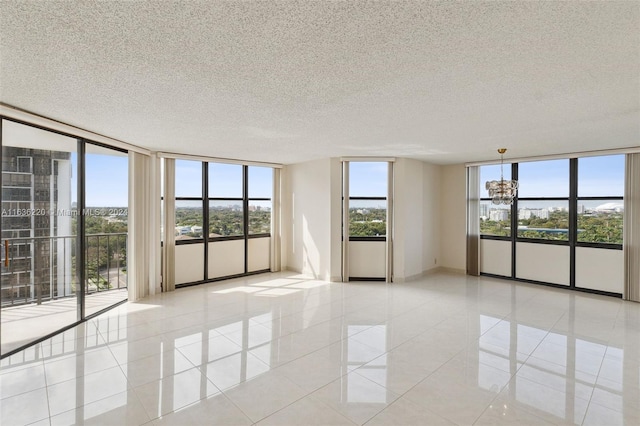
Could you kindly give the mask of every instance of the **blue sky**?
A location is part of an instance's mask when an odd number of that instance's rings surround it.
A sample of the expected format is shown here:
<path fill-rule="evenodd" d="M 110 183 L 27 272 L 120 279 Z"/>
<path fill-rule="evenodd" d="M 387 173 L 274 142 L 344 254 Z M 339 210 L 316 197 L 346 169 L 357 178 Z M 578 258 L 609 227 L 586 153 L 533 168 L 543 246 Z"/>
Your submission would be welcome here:
<path fill-rule="evenodd" d="M 210 163 L 209 174 L 209 196 L 220 198 L 242 198 L 242 165 Z M 184 160 L 176 160 L 176 196 L 185 197 L 202 197 L 202 167 L 200 162 Z M 249 166 L 249 197 L 271 198 L 272 190 L 272 168 Z"/>
<path fill-rule="evenodd" d="M 86 182 L 87 206 L 92 207 L 108 206 L 114 207 L 127 205 L 128 189 L 127 185 L 128 167 L 128 160 L 126 156 L 115 156 L 87 154 L 87 177 Z M 579 159 L 579 196 L 622 196 L 624 187 L 624 154 L 615 156 L 589 157 Z M 519 163 L 519 196 L 568 197 L 569 160 L 554 160 L 552 161 Z M 350 195 L 355 196 L 386 196 L 387 186 L 387 162 L 350 162 Z M 241 197 L 241 166 L 227 164 L 211 163 L 210 172 L 210 196 L 221 197 Z M 201 163 L 196 161 L 176 160 L 176 195 L 199 197 L 202 191 Z M 272 191 L 271 184 L 272 168 L 251 166 L 249 170 L 250 176 L 250 197 L 271 197 Z M 481 166 L 481 197 L 488 197 L 484 186 L 485 181 L 500 178 L 500 165 Z M 511 164 L 504 164 L 505 180 L 510 178 Z M 75 152 L 72 157 L 75 178 L 77 161 Z M 72 193 L 73 200 L 77 201 L 74 183 Z"/>
<path fill-rule="evenodd" d="M 91 207 L 123 207 L 128 205 L 128 156 L 114 156 L 94 154 L 86 154 L 86 178 L 85 182 L 86 206 Z M 72 171 L 72 182 L 71 186 L 72 202 L 77 202 L 77 153 L 71 153 Z"/>
<path fill-rule="evenodd" d="M 578 159 L 579 196 L 624 196 L 624 155 L 616 155 L 614 156 L 587 157 Z M 518 195 L 524 197 L 569 197 L 569 159 L 534 162 L 524 162 L 519 164 L 519 186 Z M 489 197 L 484 186 L 487 180 L 500 180 L 500 164 L 480 167 L 481 197 Z M 504 179 L 511 179 L 511 164 L 504 164 Z"/>
<path fill-rule="evenodd" d="M 384 162 L 349 162 L 349 195 L 361 197 L 366 196 L 387 197 L 387 177 L 388 163 Z"/>

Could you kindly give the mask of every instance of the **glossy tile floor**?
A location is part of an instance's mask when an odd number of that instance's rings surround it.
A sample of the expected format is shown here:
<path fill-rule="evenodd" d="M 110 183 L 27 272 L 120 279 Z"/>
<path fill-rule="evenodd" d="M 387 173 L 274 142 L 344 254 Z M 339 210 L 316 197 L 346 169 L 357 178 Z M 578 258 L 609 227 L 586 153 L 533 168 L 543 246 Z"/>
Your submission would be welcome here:
<path fill-rule="evenodd" d="M 93 320 L 2 361 L 0 371 L 1 425 L 23 424 L 52 425 L 78 424 L 121 425 L 127 424 L 316 425 L 584 424 L 589 425 L 640 424 L 640 304 L 617 299 L 493 279 L 438 273 L 407 284 L 359 283 L 340 284 L 307 279 L 292 273 L 278 273 L 187 288 L 121 306 Z"/>

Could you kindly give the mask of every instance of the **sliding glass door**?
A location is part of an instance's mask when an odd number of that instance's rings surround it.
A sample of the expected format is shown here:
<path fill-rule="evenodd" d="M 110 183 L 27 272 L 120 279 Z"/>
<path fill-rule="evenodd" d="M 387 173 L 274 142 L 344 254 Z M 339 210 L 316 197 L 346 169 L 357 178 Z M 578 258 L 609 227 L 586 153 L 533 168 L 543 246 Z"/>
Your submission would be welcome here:
<path fill-rule="evenodd" d="M 85 211 L 84 218 L 85 240 L 85 278 L 86 286 L 85 315 L 90 315 L 127 298 L 127 256 L 128 186 L 128 153 L 87 143 L 85 157 Z"/>
<path fill-rule="evenodd" d="M 0 355 L 4 357 L 17 349 L 74 324 L 92 314 L 127 298 L 126 268 L 128 161 L 127 153 L 92 144 L 84 140 L 9 120 L 1 119 L 2 163 L 2 187 L 0 305 L 1 335 Z"/>

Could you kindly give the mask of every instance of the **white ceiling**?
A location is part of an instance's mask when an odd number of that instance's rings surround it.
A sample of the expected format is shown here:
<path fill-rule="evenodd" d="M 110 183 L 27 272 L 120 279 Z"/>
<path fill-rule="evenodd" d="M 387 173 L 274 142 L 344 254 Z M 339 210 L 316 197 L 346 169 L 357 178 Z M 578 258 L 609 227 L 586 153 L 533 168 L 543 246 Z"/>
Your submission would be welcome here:
<path fill-rule="evenodd" d="M 133 2 L 16 2 L 0 1 L 0 102 L 153 150 L 261 161 L 289 163 L 333 156 L 392 156 L 416 158 L 439 164 L 496 159 L 498 147 L 508 147 L 507 158 L 640 146 L 640 2 L 310 2 L 137 1 Z"/>

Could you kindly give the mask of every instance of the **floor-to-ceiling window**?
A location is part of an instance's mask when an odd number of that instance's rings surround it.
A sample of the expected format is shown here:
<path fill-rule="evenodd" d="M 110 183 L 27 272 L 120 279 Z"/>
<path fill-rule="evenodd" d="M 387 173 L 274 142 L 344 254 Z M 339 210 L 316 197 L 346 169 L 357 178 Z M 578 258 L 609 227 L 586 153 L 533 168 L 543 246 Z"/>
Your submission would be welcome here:
<path fill-rule="evenodd" d="M 127 241 L 128 219 L 128 152 L 103 146 L 87 143 L 85 157 L 85 215 L 85 275 L 87 299 L 86 300 L 85 315 L 90 315 L 101 310 L 110 305 L 127 299 Z"/>
<path fill-rule="evenodd" d="M 246 170 L 247 176 L 247 194 L 246 207 L 247 233 L 247 272 L 254 272 L 268 270 L 270 267 L 270 249 L 273 185 L 273 169 L 268 167 L 251 166 L 247 166 Z"/>
<path fill-rule="evenodd" d="M 201 281 L 205 279 L 204 268 L 204 255 L 205 251 L 204 230 L 205 221 L 203 173 L 203 167 L 202 162 L 186 160 L 175 160 L 175 224 L 174 228 L 176 249 L 175 254 L 176 284 L 180 284 Z M 168 228 L 167 232 L 172 232 Z"/>
<path fill-rule="evenodd" d="M 84 319 L 88 316 L 127 298 L 126 262 L 128 198 L 128 159 L 126 151 L 117 150 L 66 134 L 62 134 L 2 118 L 2 266 L 0 290 L 2 339 L 1 353 L 2 357 L 21 347 Z"/>
<path fill-rule="evenodd" d="M 176 285 L 184 285 L 266 271 L 270 270 L 270 252 L 273 169 L 269 167 L 254 166 L 216 162 L 203 162 L 187 160 L 175 160 L 175 203 Z"/>
<path fill-rule="evenodd" d="M 389 162 L 369 162 L 349 161 L 348 166 L 348 171 L 345 175 L 348 180 L 348 204 L 348 261 L 349 267 L 348 275 L 350 280 L 385 280 L 387 264 L 387 225 L 388 211 L 387 207 Z"/>
<path fill-rule="evenodd" d="M 519 183 L 518 195 L 512 205 L 493 204 L 486 193 L 480 204 L 481 256 L 481 273 L 616 295 L 622 293 L 623 272 L 622 241 L 624 201 L 624 155 L 603 156 L 524 162 L 511 165 L 504 179 L 516 178 Z M 500 179 L 499 166 L 480 166 L 481 184 L 488 180 Z"/>

